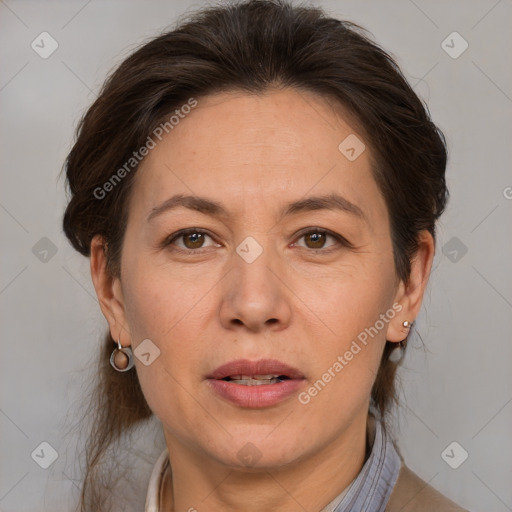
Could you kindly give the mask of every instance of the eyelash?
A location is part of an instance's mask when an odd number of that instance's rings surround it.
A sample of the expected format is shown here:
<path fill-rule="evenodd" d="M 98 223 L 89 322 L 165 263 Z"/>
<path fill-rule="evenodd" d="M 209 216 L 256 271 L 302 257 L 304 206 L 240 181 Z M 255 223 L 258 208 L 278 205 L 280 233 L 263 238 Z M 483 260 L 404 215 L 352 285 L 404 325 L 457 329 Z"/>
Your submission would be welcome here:
<path fill-rule="evenodd" d="M 335 239 L 341 247 L 353 248 L 352 244 L 342 236 L 334 233 L 328 230 L 313 227 L 299 233 L 297 240 L 299 240 L 309 234 L 318 234 L 327 235 Z M 164 239 L 161 245 L 163 247 L 168 247 L 176 240 L 189 234 L 203 234 L 215 241 L 213 236 L 206 231 L 198 228 L 187 228 L 173 233 Z M 335 246 L 330 246 L 326 249 L 321 248 L 317 249 L 305 247 L 300 247 L 312 253 L 330 253 L 335 250 L 340 248 Z M 200 254 L 209 248 L 188 249 L 184 249 L 180 247 L 176 247 L 172 250 L 188 254 Z"/>

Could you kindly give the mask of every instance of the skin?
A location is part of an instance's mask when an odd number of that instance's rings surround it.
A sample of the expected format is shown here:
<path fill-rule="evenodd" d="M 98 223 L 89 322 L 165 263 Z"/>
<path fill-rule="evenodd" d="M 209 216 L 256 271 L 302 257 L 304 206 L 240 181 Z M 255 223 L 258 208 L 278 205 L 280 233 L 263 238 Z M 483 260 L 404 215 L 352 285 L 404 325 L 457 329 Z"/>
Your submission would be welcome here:
<path fill-rule="evenodd" d="M 147 403 L 161 421 L 173 471 L 164 484 L 163 510 L 234 511 L 274 510 L 283 512 L 321 510 L 355 478 L 364 463 L 366 425 L 370 394 L 386 340 L 397 342 L 407 337 L 402 321 L 413 321 L 418 313 L 432 263 L 434 243 L 429 233 L 422 233 L 407 287 L 395 273 L 387 207 L 371 172 L 371 146 L 351 163 L 337 148 L 341 141 L 354 132 L 364 141 L 343 109 L 310 92 L 275 88 L 257 96 L 241 92 L 225 92 L 198 99 L 198 106 L 151 151 L 137 172 L 122 253 L 120 279 L 108 276 L 102 238 L 96 235 L 91 244 L 91 273 L 98 298 L 114 339 L 134 349 L 148 337 L 162 352 L 149 367 L 136 358 L 136 368 Z M 204 376 L 222 364 L 235 359 L 275 358 L 297 368 L 306 376 L 301 392 L 312 386 L 363 331 L 395 304 L 403 309 L 307 404 L 300 403 L 296 394 L 272 407 L 253 410 L 237 406 L 214 394 Z M 282 218 L 279 214 L 285 204 L 312 196 L 328 195 L 335 192 L 360 208 L 363 217 L 339 209 L 303 211 Z M 223 204 L 228 214 L 219 218 L 180 206 L 146 221 L 150 211 L 175 194 L 203 196 Z M 254 262 L 248 263 L 235 252 L 238 245 L 250 235 L 264 250 Z M 183 236 L 165 247 L 162 241 L 183 228 L 199 228 L 208 232 L 202 243 Z M 260 458 L 252 468 L 247 468 L 237 454 L 249 441 L 257 448 Z M 346 238 L 352 246 L 345 246 L 330 236 L 318 240 L 304 235 L 306 228 L 326 230 Z"/>

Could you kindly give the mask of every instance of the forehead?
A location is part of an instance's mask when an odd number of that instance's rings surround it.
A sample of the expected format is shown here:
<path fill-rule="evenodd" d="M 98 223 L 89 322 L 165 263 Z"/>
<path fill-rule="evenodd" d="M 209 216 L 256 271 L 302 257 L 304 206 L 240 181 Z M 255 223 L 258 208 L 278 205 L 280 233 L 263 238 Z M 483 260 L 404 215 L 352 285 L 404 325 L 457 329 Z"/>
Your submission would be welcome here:
<path fill-rule="evenodd" d="M 247 201 L 295 200 L 311 191 L 316 195 L 338 191 L 363 208 L 375 209 L 368 197 L 380 194 L 372 175 L 368 144 L 356 159 L 350 160 L 340 149 L 340 143 L 346 140 L 360 142 L 359 152 L 363 146 L 363 138 L 340 105 L 310 92 L 291 89 L 281 89 L 259 94 L 252 94 L 236 91 L 219 93 L 197 99 L 197 106 L 157 143 L 142 163 L 136 177 L 135 192 L 138 204 L 146 211 L 175 193 L 211 195 L 229 200 L 233 208 L 243 208 Z"/>

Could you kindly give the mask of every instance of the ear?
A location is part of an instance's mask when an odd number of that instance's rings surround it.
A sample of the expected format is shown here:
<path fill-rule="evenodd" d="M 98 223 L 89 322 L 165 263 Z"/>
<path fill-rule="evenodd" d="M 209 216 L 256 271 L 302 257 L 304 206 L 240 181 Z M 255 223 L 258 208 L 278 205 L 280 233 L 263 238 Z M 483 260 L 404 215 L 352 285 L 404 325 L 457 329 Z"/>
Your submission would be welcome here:
<path fill-rule="evenodd" d="M 395 296 L 395 303 L 400 304 L 402 308 L 389 324 L 386 339 L 391 342 L 399 342 L 404 340 L 409 333 L 410 328 L 402 326 L 405 320 L 411 324 L 416 318 L 420 310 L 424 294 L 429 278 L 435 250 L 435 245 L 434 240 L 430 232 L 424 230 L 419 233 L 418 238 L 418 248 L 412 261 L 411 266 L 410 278 L 407 284 L 401 281 Z"/>
<path fill-rule="evenodd" d="M 95 235 L 91 241 L 90 262 L 91 276 L 102 312 L 109 324 L 110 331 L 112 338 L 116 343 L 119 338 L 123 346 L 127 346 L 131 345 L 131 335 L 126 322 L 124 302 L 120 279 L 116 277 L 112 277 L 107 270 L 106 244 L 104 239 L 99 235 Z"/>

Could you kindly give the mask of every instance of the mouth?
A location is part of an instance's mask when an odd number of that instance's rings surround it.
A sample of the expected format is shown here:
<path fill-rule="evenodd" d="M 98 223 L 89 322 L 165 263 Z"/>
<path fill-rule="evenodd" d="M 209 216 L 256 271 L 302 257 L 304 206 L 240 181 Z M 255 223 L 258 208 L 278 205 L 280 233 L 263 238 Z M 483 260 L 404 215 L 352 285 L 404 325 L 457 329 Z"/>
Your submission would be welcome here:
<path fill-rule="evenodd" d="M 227 363 L 219 367 L 206 377 L 208 383 L 217 396 L 240 407 L 251 408 L 260 408 L 269 407 L 277 404 L 299 391 L 305 381 L 305 377 L 299 370 L 277 360 L 266 359 L 256 361 L 244 360 L 238 360 Z"/>
<path fill-rule="evenodd" d="M 252 376 L 246 375 L 239 375 L 235 376 L 230 376 L 220 379 L 227 382 L 232 382 L 236 384 L 248 386 L 253 386 L 273 384 L 279 383 L 289 379 L 289 377 L 285 375 L 256 375 Z"/>
<path fill-rule="evenodd" d="M 218 380 L 235 381 L 240 384 L 245 385 L 257 385 L 281 382 L 288 379 L 303 379 L 304 375 L 297 369 L 287 364 L 275 359 L 262 359 L 254 361 L 243 359 L 239 359 L 223 364 L 210 373 L 206 378 Z"/>

